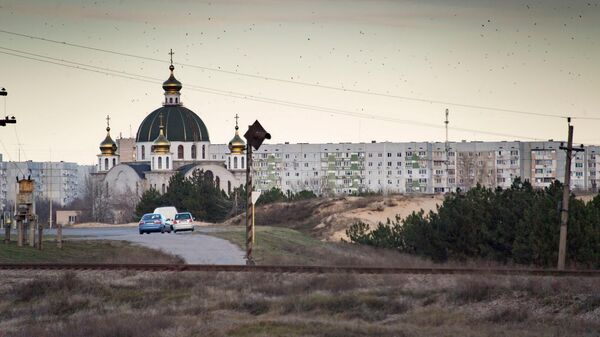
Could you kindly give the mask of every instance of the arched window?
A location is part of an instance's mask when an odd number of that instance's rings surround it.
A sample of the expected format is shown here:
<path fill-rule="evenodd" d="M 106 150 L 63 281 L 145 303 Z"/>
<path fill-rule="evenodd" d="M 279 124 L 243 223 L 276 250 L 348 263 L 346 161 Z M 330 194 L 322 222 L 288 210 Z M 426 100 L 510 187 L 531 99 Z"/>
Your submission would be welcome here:
<path fill-rule="evenodd" d="M 202 159 L 205 159 L 205 145 L 202 145 Z"/>
<path fill-rule="evenodd" d="M 231 157 L 228 157 L 228 167 L 227 165 L 228 169 L 231 169 Z"/>
<path fill-rule="evenodd" d="M 162 185 L 161 191 L 162 189 L 162 194 L 164 194 L 166 189 L 166 187 L 164 183 Z"/>
<path fill-rule="evenodd" d="M 116 158 L 113 158 L 112 166 L 114 166 L 112 167 L 116 166 Z"/>
<path fill-rule="evenodd" d="M 141 147 L 141 160 L 145 160 L 145 147 L 143 144 Z"/>
<path fill-rule="evenodd" d="M 158 157 L 158 169 L 162 169 L 162 157 Z"/>
<path fill-rule="evenodd" d="M 228 194 L 231 194 L 231 181 L 228 181 Z"/>
<path fill-rule="evenodd" d="M 173 97 L 169 98 L 169 103 L 173 103 L 173 98 L 171 98 Z"/>
<path fill-rule="evenodd" d="M 206 171 L 205 172 L 205 177 L 208 179 L 213 180 L 213 178 L 214 176 L 212 171 L 208 170 Z"/>
<path fill-rule="evenodd" d="M 108 158 L 105 158 L 105 170 L 106 170 L 110 169 L 108 168 L 109 164 L 109 162 Z"/>
<path fill-rule="evenodd" d="M 184 157 L 184 149 L 183 145 L 179 145 L 178 148 L 178 159 L 183 159 Z"/>
<path fill-rule="evenodd" d="M 238 158 L 236 157 L 234 157 L 234 169 L 237 169 L 238 167 Z"/>
<path fill-rule="evenodd" d="M 197 155 L 197 149 L 195 143 L 193 146 L 192 144 L 191 151 L 191 157 L 192 159 L 196 159 Z"/>
<path fill-rule="evenodd" d="M 175 101 L 175 103 L 178 103 L 178 98 L 176 96 Z"/>
<path fill-rule="evenodd" d="M 243 157 L 241 157 L 241 168 L 244 169 L 245 158 Z"/>
<path fill-rule="evenodd" d="M 165 159 L 166 165 L 166 169 L 169 169 L 169 157 L 166 157 Z"/>

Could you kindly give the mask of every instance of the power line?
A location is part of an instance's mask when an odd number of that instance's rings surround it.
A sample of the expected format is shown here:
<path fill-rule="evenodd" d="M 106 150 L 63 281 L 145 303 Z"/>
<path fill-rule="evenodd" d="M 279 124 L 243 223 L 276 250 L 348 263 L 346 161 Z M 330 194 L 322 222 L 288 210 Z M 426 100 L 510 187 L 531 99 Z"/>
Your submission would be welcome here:
<path fill-rule="evenodd" d="M 400 119 L 363 113 L 340 109 L 325 107 L 294 102 L 230 91 L 221 90 L 205 87 L 193 85 L 186 85 L 186 88 L 205 93 L 277 105 L 312 111 L 317 111 L 359 118 L 385 121 L 390 122 L 415 125 L 434 128 L 445 128 L 444 126 L 431 123 Z M 37 54 L 27 53 L 29 55 L 35 55 L 36 57 L 26 56 L 8 52 L 0 51 L 0 53 L 17 57 L 66 67 L 86 71 L 156 84 L 162 83 L 162 80 L 156 78 L 105 68 L 87 65 L 80 63 L 59 59 L 52 58 Z M 543 140 L 539 138 L 487 131 L 466 128 L 450 127 L 451 130 L 511 138 L 519 138 L 533 140 Z M 50 58 L 50 60 L 42 59 L 35 57 Z M 0 47 L 0 49 L 9 49 Z"/>
<path fill-rule="evenodd" d="M 304 82 L 253 74 L 246 73 L 186 63 L 174 62 L 178 65 L 204 70 L 223 73 L 232 75 L 279 82 L 289 84 L 333 90 L 344 92 L 361 94 L 425 103 L 430 103 L 475 109 L 480 109 L 493 111 L 527 115 L 539 117 L 556 118 L 566 118 L 570 116 L 535 112 L 471 104 L 460 103 L 448 101 L 433 99 L 396 95 L 378 92 L 346 88 L 320 84 Z M 164 60 L 150 57 L 126 53 L 62 41 L 55 40 L 31 35 L 4 30 L 0 29 L 0 33 L 2 33 L 68 46 L 117 55 L 157 62 L 164 63 Z M 571 117 L 584 120 L 600 120 L 600 118 L 583 116 L 581 117 Z"/>

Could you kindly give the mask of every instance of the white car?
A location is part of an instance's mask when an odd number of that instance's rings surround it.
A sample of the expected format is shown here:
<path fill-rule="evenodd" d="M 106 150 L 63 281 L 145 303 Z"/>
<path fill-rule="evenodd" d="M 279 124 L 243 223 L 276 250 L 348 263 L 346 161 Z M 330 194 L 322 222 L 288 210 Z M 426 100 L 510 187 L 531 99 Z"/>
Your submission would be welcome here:
<path fill-rule="evenodd" d="M 193 223 L 194 219 L 191 213 L 189 212 L 180 212 L 182 213 L 177 213 L 174 217 L 172 224 L 173 232 L 184 231 L 194 231 Z"/>
<path fill-rule="evenodd" d="M 166 226 L 173 230 L 172 222 L 173 222 L 175 216 L 178 212 L 176 208 L 172 206 L 166 206 L 162 207 L 159 207 L 155 209 L 153 213 L 161 214 L 166 220 Z"/>

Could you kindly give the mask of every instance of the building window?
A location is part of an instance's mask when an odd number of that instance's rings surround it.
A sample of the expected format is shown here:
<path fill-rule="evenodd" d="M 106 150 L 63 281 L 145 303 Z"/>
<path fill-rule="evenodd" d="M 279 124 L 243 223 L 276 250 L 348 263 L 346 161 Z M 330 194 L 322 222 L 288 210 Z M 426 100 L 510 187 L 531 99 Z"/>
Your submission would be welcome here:
<path fill-rule="evenodd" d="M 145 147 L 143 144 L 141 147 L 141 159 L 144 160 L 145 160 Z"/>
<path fill-rule="evenodd" d="M 202 159 L 205 159 L 205 145 L 202 145 Z"/>
<path fill-rule="evenodd" d="M 183 159 L 184 157 L 184 149 L 183 145 L 179 145 L 178 148 L 178 159 Z"/>
<path fill-rule="evenodd" d="M 166 191 L 166 187 L 164 183 L 163 183 L 161 187 L 162 194 L 164 194 Z M 159 162 L 160 164 L 160 159 Z"/>
<path fill-rule="evenodd" d="M 238 158 L 236 157 L 234 157 L 234 169 L 237 169 L 238 167 Z"/>
<path fill-rule="evenodd" d="M 112 165 L 113 167 L 116 166 L 116 158 L 113 158 L 113 162 Z"/>
<path fill-rule="evenodd" d="M 158 157 L 158 169 L 162 169 L 162 157 Z"/>
<path fill-rule="evenodd" d="M 175 103 L 178 103 L 178 98 L 175 98 Z"/>
<path fill-rule="evenodd" d="M 109 162 L 108 158 L 105 158 L 105 170 L 108 170 L 109 168 Z"/>
<path fill-rule="evenodd" d="M 165 160 L 166 165 L 166 169 L 169 169 L 169 157 L 166 157 Z"/>
<path fill-rule="evenodd" d="M 230 170 L 231 168 L 231 157 L 229 157 L 228 160 L 228 166 L 227 166 Z"/>
<path fill-rule="evenodd" d="M 245 159 L 244 157 L 241 157 L 241 168 L 244 169 Z"/>
<path fill-rule="evenodd" d="M 173 97 L 169 98 L 169 103 L 173 103 L 173 98 L 171 98 Z"/>
<path fill-rule="evenodd" d="M 191 147 L 191 157 L 192 159 L 196 159 L 197 157 L 197 149 L 195 144 L 194 143 Z"/>

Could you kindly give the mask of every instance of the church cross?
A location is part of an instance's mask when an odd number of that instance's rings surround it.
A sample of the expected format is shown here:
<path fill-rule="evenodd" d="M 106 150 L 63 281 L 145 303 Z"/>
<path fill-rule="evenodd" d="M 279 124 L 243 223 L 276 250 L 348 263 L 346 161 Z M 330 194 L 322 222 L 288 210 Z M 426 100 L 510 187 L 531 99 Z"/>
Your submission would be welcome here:
<path fill-rule="evenodd" d="M 236 113 L 235 117 L 236 123 L 235 129 L 238 130 L 239 126 L 238 128 L 238 121 L 239 117 L 237 113 Z"/>
<path fill-rule="evenodd" d="M 173 64 L 173 55 L 174 53 L 171 48 L 169 53 L 168 53 L 170 56 L 170 62 L 172 66 Z"/>
<path fill-rule="evenodd" d="M 106 118 L 107 122 L 107 127 L 109 127 L 110 118 L 108 114 Z"/>

